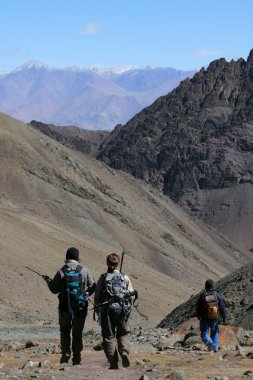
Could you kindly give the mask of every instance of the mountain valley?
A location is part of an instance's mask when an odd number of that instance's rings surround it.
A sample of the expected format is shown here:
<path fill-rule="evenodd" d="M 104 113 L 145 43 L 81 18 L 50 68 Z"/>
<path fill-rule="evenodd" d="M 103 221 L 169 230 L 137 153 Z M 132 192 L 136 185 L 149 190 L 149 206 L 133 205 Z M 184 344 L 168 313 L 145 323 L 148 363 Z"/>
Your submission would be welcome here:
<path fill-rule="evenodd" d="M 39 324 L 56 322 L 57 299 L 49 293 L 42 279 L 27 270 L 24 266 L 28 266 L 40 272 L 52 276 L 63 263 L 66 250 L 69 246 L 77 246 L 81 253 L 81 263 L 88 266 L 96 279 L 105 269 L 105 258 L 108 253 L 115 251 L 120 254 L 124 250 L 126 254 L 123 270 L 131 276 L 134 286 L 139 290 L 141 311 L 148 316 L 148 323 L 157 323 L 180 303 L 187 300 L 190 295 L 201 289 L 207 274 L 217 280 L 235 269 L 248 262 L 251 258 L 248 251 L 239 249 L 221 235 L 206 225 L 190 217 L 178 206 L 167 197 L 157 192 L 154 188 L 124 172 L 114 170 L 103 163 L 78 151 L 65 147 L 39 131 L 4 114 L 0 114 L 1 168 L 1 192 L 0 196 L 1 216 L 1 245 L 2 257 L 1 274 L 4 286 L 1 287 L 1 325 L 9 324 L 32 323 Z M 143 322 L 143 318 L 136 314 L 136 319 Z M 90 315 L 89 324 L 95 325 Z M 165 301 L 158 304 L 157 297 Z"/>

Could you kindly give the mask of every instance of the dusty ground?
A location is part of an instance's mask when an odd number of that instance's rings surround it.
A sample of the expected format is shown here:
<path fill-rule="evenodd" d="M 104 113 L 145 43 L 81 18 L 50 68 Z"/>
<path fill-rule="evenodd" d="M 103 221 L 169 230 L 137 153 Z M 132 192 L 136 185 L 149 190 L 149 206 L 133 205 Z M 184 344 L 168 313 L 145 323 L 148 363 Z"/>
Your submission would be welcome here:
<path fill-rule="evenodd" d="M 84 340 L 85 347 L 82 353 L 82 362 L 81 366 L 73 366 L 70 364 L 59 365 L 60 353 L 58 339 L 42 339 L 14 341 L 2 341 L 0 355 L 0 378 L 5 379 L 30 379 L 53 380 L 64 379 L 73 380 L 77 379 L 84 380 L 94 380 L 100 378 L 107 380 L 111 379 L 134 380 L 143 378 L 142 376 L 146 375 L 148 379 L 176 379 L 183 380 L 210 379 L 215 380 L 219 375 L 221 379 L 237 380 L 247 378 L 251 378 L 249 375 L 253 376 L 252 369 L 252 358 L 246 356 L 246 353 L 253 352 L 251 348 L 245 348 L 245 355 L 243 356 L 239 355 L 237 350 L 221 349 L 216 354 L 211 354 L 203 350 L 183 349 L 168 349 L 163 351 L 159 351 L 148 345 L 138 344 L 132 341 L 130 354 L 131 366 L 125 370 L 120 364 L 119 370 L 109 370 L 103 351 L 94 351 L 92 345 Z M 24 348 L 32 342 L 35 346 Z"/>

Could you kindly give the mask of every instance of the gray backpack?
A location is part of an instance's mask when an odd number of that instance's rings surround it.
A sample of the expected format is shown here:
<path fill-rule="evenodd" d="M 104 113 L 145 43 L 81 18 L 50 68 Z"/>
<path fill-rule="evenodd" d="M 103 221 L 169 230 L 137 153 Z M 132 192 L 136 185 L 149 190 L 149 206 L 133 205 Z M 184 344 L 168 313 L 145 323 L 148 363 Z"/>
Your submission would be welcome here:
<path fill-rule="evenodd" d="M 104 278 L 104 301 L 111 301 L 109 304 L 108 308 L 110 309 L 119 310 L 128 306 L 130 307 L 129 299 L 125 298 L 125 296 L 129 293 L 128 288 L 128 284 L 123 274 L 119 272 L 114 272 L 110 273 L 105 273 L 103 274 Z"/>

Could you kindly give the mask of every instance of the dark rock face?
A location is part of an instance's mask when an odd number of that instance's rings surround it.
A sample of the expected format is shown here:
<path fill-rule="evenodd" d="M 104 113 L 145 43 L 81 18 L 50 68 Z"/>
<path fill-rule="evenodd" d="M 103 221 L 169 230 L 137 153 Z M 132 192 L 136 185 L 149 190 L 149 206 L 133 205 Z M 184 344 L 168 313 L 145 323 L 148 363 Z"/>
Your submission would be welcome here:
<path fill-rule="evenodd" d="M 60 127 L 50 124 L 45 124 L 38 121 L 32 120 L 30 123 L 31 126 L 36 129 L 67 147 L 81 152 L 87 154 L 94 156 L 98 153 L 100 146 L 103 141 L 110 133 L 106 131 L 93 131 L 81 129 L 77 127 L 71 126 Z"/>
<path fill-rule="evenodd" d="M 218 210 L 225 199 L 217 191 L 228 189 L 240 188 L 242 192 L 249 186 L 252 193 L 253 176 L 253 49 L 246 60 L 242 60 L 227 62 L 224 58 L 212 62 L 206 70 L 202 68 L 192 79 L 186 79 L 174 90 L 166 96 L 159 98 L 155 103 L 138 114 L 124 126 L 118 126 L 104 144 L 98 158 L 115 168 L 130 172 L 134 176 L 146 180 L 176 201 L 180 203 L 192 213 L 212 224 L 217 225 L 208 213 L 219 211 L 207 209 L 209 197 L 204 197 L 207 191 L 216 192 L 216 202 Z M 251 249 L 253 245 L 252 239 L 246 243 L 246 249 Z M 232 206 L 228 200 L 228 207 Z"/>
<path fill-rule="evenodd" d="M 227 320 L 230 325 L 239 326 L 243 327 L 246 330 L 253 330 L 253 300 L 252 296 L 253 290 L 253 264 L 248 264 L 217 282 L 215 285 L 215 289 L 222 295 L 225 301 L 228 317 L 227 315 Z M 161 321 L 158 327 L 167 328 L 175 328 L 192 317 L 196 316 L 195 309 L 197 300 L 200 294 L 193 296 L 186 302 L 179 306 Z"/>

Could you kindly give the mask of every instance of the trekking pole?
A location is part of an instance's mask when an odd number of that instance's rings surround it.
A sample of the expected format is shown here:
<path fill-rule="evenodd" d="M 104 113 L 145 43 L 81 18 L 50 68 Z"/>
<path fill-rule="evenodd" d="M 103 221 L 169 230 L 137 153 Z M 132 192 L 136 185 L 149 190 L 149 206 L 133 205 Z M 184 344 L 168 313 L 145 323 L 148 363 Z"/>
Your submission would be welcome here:
<path fill-rule="evenodd" d="M 42 277 L 43 279 L 44 277 L 45 276 L 40 273 L 32 269 L 27 266 L 24 266 L 24 267 L 38 275 Z"/>
<path fill-rule="evenodd" d="M 96 304 L 92 304 L 95 306 L 89 310 L 94 310 L 99 308 L 99 307 L 107 305 L 111 303 L 111 301 L 106 301 L 101 303 L 94 305 Z"/>
<path fill-rule="evenodd" d="M 129 297 L 135 296 L 135 299 L 133 303 L 134 308 L 135 308 L 139 315 L 143 317 L 147 320 L 149 319 L 147 315 L 143 314 L 139 309 L 138 307 L 138 303 L 136 303 L 136 302 L 138 298 L 138 293 L 136 290 L 134 291 L 130 293 L 129 292 L 127 297 L 131 298 Z M 125 253 L 123 250 L 122 253 L 120 268 L 120 273 L 122 270 L 123 261 Z"/>
<path fill-rule="evenodd" d="M 150 318 L 139 310 L 139 303 L 137 302 L 138 298 L 138 291 L 136 290 L 132 291 L 134 292 L 130 292 L 125 296 L 128 298 L 132 297 L 133 295 L 135 298 L 133 302 L 133 305 L 136 310 L 140 316 L 146 319 L 147 320 Z"/>
<path fill-rule="evenodd" d="M 120 274 L 122 271 L 123 262 L 125 253 L 126 252 L 122 251 L 121 261 L 120 268 Z"/>

